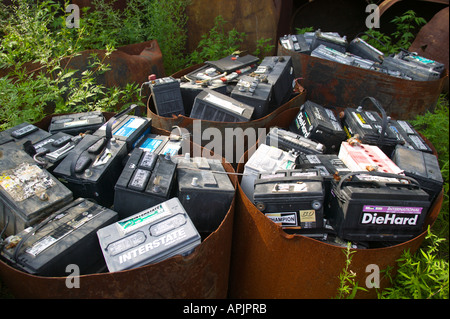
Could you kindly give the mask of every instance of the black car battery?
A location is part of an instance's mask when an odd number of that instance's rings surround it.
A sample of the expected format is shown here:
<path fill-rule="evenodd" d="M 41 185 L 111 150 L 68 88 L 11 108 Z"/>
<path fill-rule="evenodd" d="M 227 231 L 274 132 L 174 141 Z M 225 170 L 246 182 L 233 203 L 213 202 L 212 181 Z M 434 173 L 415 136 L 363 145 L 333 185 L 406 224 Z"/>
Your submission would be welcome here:
<path fill-rule="evenodd" d="M 28 228 L 17 234 L 5 239 L 5 245 L 1 255 L 13 266 L 28 273 L 39 276 L 54 277 L 60 277 L 67 276 L 66 267 L 70 265 L 77 265 L 80 275 L 96 273 L 106 270 L 106 266 L 96 234 L 99 229 L 107 226 L 117 221 L 117 213 L 83 198 L 79 198 L 53 213 L 46 219 L 32 228 Z"/>
<path fill-rule="evenodd" d="M 324 217 L 323 213 L 324 195 L 323 180 L 318 171 L 314 169 L 296 169 L 292 170 L 277 171 L 274 173 L 264 173 L 260 174 L 254 185 L 254 197 L 253 201 L 256 207 L 270 219 L 279 224 L 285 229 L 294 231 L 301 234 L 312 234 L 323 233 L 324 227 L 323 219 Z"/>
<path fill-rule="evenodd" d="M 403 170 L 405 175 L 414 178 L 420 185 L 422 189 L 430 195 L 430 201 L 433 202 L 434 200 L 441 191 L 443 186 L 443 179 L 438 160 L 435 155 L 408 148 L 400 145 L 395 148 L 392 157 L 393 162 L 396 163 L 399 168 Z"/>
<path fill-rule="evenodd" d="M 324 45 L 319 45 L 319 46 L 312 50 L 311 52 L 311 56 L 343 64 L 349 65 L 356 66 L 356 64 L 354 58 L 349 54 L 345 52 L 344 53 Z"/>
<path fill-rule="evenodd" d="M 73 196 L 70 190 L 47 171 L 39 167 L 36 163 L 25 151 L 16 148 L 11 145 L 2 145 L 0 148 L 0 230 L 4 230 L 7 236 L 16 234 L 26 228 L 35 224 L 72 200 Z"/>
<path fill-rule="evenodd" d="M 332 197 L 330 208 L 326 213 L 330 223 L 337 232 L 338 236 L 344 239 L 367 242 L 378 241 L 405 241 L 413 238 L 421 232 L 424 220 L 430 206 L 429 195 L 421 189 L 417 181 L 409 177 L 388 173 L 362 171 L 364 172 L 353 172 L 341 178 L 339 182 L 334 183 L 332 190 Z M 357 177 L 361 175 L 376 177 L 371 179 Z"/>
<path fill-rule="evenodd" d="M 141 149 L 135 148 L 132 152 L 115 186 L 114 199 L 114 210 L 118 212 L 120 219 L 127 217 L 138 212 L 167 200 L 173 196 L 173 187 L 176 176 L 176 163 L 170 156 L 157 154 L 153 152 L 145 151 Z"/>
<path fill-rule="evenodd" d="M 415 81 L 430 81 L 439 80 L 441 76 L 441 72 L 433 70 L 433 68 L 422 65 L 412 61 L 405 60 L 397 55 L 393 56 L 388 56 L 384 58 L 382 64 L 381 62 L 381 67 L 387 69 L 391 71 L 397 71 L 405 75 Z"/>
<path fill-rule="evenodd" d="M 418 133 L 409 122 L 402 120 L 391 120 L 389 123 L 391 130 L 395 132 L 399 141 L 399 144 L 403 145 L 406 147 L 424 152 L 430 153 L 434 152 L 432 150 Z"/>
<path fill-rule="evenodd" d="M 316 30 L 318 31 L 315 31 L 311 46 L 311 50 L 315 49 L 321 45 L 331 48 L 344 54 L 347 50 L 348 42 L 346 38 L 346 36 L 341 37 L 340 35 L 328 33 L 321 32 L 321 30 Z"/>
<path fill-rule="evenodd" d="M 384 53 L 380 51 L 362 39 L 358 37 L 355 37 L 349 44 L 347 50 L 350 53 L 365 59 L 372 60 L 370 61 L 381 63 L 384 57 Z"/>
<path fill-rule="evenodd" d="M 3 145 L 7 143 L 10 143 L 16 147 L 22 148 L 24 144 L 28 141 L 32 144 L 49 137 L 52 134 L 34 125 L 27 122 L 25 122 L 18 125 L 5 130 L 0 133 L 0 145 Z"/>
<path fill-rule="evenodd" d="M 395 132 L 389 128 L 389 124 L 390 118 L 387 116 L 385 111 L 377 100 L 372 97 L 365 97 L 361 102 L 357 109 L 351 108 L 346 108 L 344 111 L 344 115 L 342 121 L 343 126 L 348 138 L 351 138 L 357 136 L 360 142 L 366 144 L 376 145 L 389 155 L 392 152 L 396 145 L 400 143 Z M 361 105 L 367 100 L 371 101 L 381 113 L 382 117 L 375 111 L 365 111 Z"/>
<path fill-rule="evenodd" d="M 232 91 L 230 96 L 235 99 L 255 108 L 251 119 L 258 119 L 265 116 L 269 113 L 269 105 L 271 100 L 272 88 L 272 84 L 268 83 L 267 78 L 257 76 L 253 77 L 244 75 L 240 77 L 238 82 Z"/>
<path fill-rule="evenodd" d="M 191 253 L 201 242 L 201 237 L 185 210 L 178 199 L 174 198 L 144 210 L 143 211 L 114 223 L 99 230 L 97 234 L 104 257 L 109 271 L 112 272 L 135 268 L 148 264 L 156 263 L 176 255 L 181 255 L 185 256 Z"/>
<path fill-rule="evenodd" d="M 427 69 L 430 69 L 441 74 L 445 71 L 445 64 L 436 61 L 420 56 L 415 52 L 410 52 L 406 50 L 401 50 L 400 52 L 396 54 L 396 57 L 403 60 L 407 61 L 412 62 Z"/>
<path fill-rule="evenodd" d="M 310 46 L 307 42 L 305 37 L 302 33 L 297 35 L 286 35 L 282 37 L 280 37 L 280 43 L 285 49 L 293 51 L 299 53 L 307 54 L 309 55 L 311 51 Z"/>
<path fill-rule="evenodd" d="M 253 76 L 266 77 L 269 84 L 272 84 L 272 98 L 271 109 L 276 108 L 287 102 L 291 97 L 295 84 L 295 79 L 294 70 L 291 56 L 267 56 L 262 61 L 255 71 L 249 74 Z"/>
<path fill-rule="evenodd" d="M 111 137 L 107 137 L 91 135 L 85 135 L 83 138 L 75 147 L 59 164 L 53 171 L 53 174 L 66 184 L 69 189 L 71 189 L 75 197 L 91 198 L 103 206 L 109 207 L 113 204 L 114 196 L 114 186 L 123 169 L 122 162 L 127 153 L 127 147 L 126 142 Z M 106 136 L 111 134 L 109 125 Z"/>
<path fill-rule="evenodd" d="M 182 97 L 180 87 L 180 82 L 169 75 L 168 77 L 152 79 L 149 82 L 151 93 L 152 98 L 155 105 L 156 111 L 159 116 L 166 117 L 172 117 L 172 115 L 185 115 L 185 111 Z"/>
<path fill-rule="evenodd" d="M 276 147 L 284 151 L 290 151 L 297 152 L 305 154 L 322 154 L 324 149 L 324 145 L 320 143 L 315 142 L 311 140 L 293 132 L 289 131 L 276 127 L 271 127 L 268 134 L 266 136 L 265 144 L 271 146 Z"/>
<path fill-rule="evenodd" d="M 105 137 L 113 137 L 117 140 L 126 142 L 128 153 L 132 150 L 144 135 L 151 132 L 151 118 L 144 118 L 137 115 L 126 115 L 134 109 L 138 110 L 138 106 L 134 104 L 108 119 L 108 122 L 101 126 L 98 130 L 93 133 L 94 136 Z M 110 127 L 112 135 L 107 136 L 107 127 Z"/>
<path fill-rule="evenodd" d="M 209 89 L 205 89 L 200 93 L 199 93 L 195 99 L 190 118 L 223 122 L 245 122 L 251 119 L 254 111 L 253 107 L 228 96 Z"/>
<path fill-rule="evenodd" d="M 206 65 L 216 68 L 220 72 L 225 72 L 230 73 L 242 69 L 246 67 L 253 67 L 259 62 L 259 58 L 255 56 L 251 55 L 240 56 L 240 55 L 233 54 L 215 61 L 205 61 Z"/>
<path fill-rule="evenodd" d="M 75 146 L 82 138 L 80 135 L 74 136 L 67 134 L 63 132 L 58 132 L 45 139 L 33 144 L 25 149 L 30 156 L 33 156 L 33 159 L 41 166 L 50 172 L 54 171 L 53 170 L 62 160 Z"/>
<path fill-rule="evenodd" d="M 72 135 L 77 135 L 81 133 L 88 133 L 92 134 L 98 129 L 105 123 L 105 118 L 101 111 L 93 111 L 89 112 L 85 112 L 72 114 L 53 116 L 50 123 L 48 131 L 53 134 L 60 132 Z"/>
<path fill-rule="evenodd" d="M 235 193 L 235 189 L 228 176 L 220 160 L 201 157 L 190 158 L 182 157 L 178 159 L 177 174 L 177 179 L 178 183 L 177 196 L 199 232 L 202 233 L 210 233 L 216 230 L 223 220 L 229 209 Z"/>
<path fill-rule="evenodd" d="M 341 142 L 346 139 L 346 135 L 340 123 L 337 119 L 333 111 L 318 104 L 308 100 L 300 108 L 299 112 L 296 117 L 290 125 L 290 130 L 303 136 L 304 137 L 325 145 L 325 152 L 330 153 L 336 153 L 339 149 Z"/>

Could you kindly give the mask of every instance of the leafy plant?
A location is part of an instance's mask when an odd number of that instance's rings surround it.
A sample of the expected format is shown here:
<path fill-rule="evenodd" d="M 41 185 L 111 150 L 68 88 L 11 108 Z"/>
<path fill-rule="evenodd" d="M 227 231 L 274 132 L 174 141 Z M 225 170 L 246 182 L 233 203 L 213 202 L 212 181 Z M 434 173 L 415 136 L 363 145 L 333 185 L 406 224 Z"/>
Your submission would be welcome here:
<path fill-rule="evenodd" d="M 350 249 L 351 243 L 349 242 L 346 249 L 342 251 L 344 252 L 346 258 L 345 261 L 345 265 L 342 271 L 339 275 L 340 286 L 338 288 L 336 299 L 355 299 L 356 294 L 359 290 L 364 291 L 368 291 L 364 288 L 359 286 L 357 281 L 355 279 L 357 275 L 350 268 L 353 256 L 356 251 Z"/>
<path fill-rule="evenodd" d="M 271 52 L 275 47 L 275 45 L 271 44 L 272 40 L 271 38 L 260 38 L 259 40 L 258 38 L 256 45 L 256 49 L 253 53 L 253 55 L 258 56 L 260 59 L 261 60 Z"/>

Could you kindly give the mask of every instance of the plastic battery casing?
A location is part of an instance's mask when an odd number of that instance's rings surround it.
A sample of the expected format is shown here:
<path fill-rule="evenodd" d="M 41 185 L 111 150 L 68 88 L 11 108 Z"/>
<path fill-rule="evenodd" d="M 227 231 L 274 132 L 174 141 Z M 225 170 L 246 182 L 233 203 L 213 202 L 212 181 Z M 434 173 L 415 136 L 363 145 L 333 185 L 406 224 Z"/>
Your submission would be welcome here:
<path fill-rule="evenodd" d="M 45 167 L 48 171 L 52 172 L 53 168 L 62 161 L 62 160 L 75 146 L 75 142 L 72 141 L 73 136 L 69 134 L 62 132 L 58 132 L 51 135 L 51 136 L 33 144 L 33 148 L 36 153 L 31 155 L 37 154 L 39 159 L 46 163 Z"/>
<path fill-rule="evenodd" d="M 349 44 L 347 48 L 348 52 L 365 59 L 371 60 L 372 61 L 381 63 L 384 57 L 384 53 L 383 53 L 362 39 L 358 37 L 352 40 Z"/>
<path fill-rule="evenodd" d="M 136 148 L 139 148 L 143 150 L 153 152 L 159 154 L 163 149 L 169 140 L 168 136 L 161 135 L 149 133 L 149 134 L 144 135 L 143 137 L 136 146 Z"/>
<path fill-rule="evenodd" d="M 311 56 L 336 62 L 343 64 L 350 65 L 355 65 L 355 63 L 353 57 L 346 53 L 327 46 L 321 44 L 315 48 L 311 51 Z"/>
<path fill-rule="evenodd" d="M 389 124 L 390 124 L 390 129 L 396 133 L 399 140 L 399 144 L 403 145 L 409 148 L 417 150 L 424 152 L 430 153 L 434 152 L 432 150 L 418 133 L 409 122 L 402 120 L 391 120 Z"/>
<path fill-rule="evenodd" d="M 411 52 L 403 50 L 396 54 L 396 57 L 402 59 L 406 61 L 412 62 L 422 67 L 431 69 L 436 72 L 441 73 L 445 70 L 445 64 L 436 61 L 420 56 L 415 52 Z"/>
<path fill-rule="evenodd" d="M 255 71 L 252 72 L 261 77 L 267 77 L 268 84 L 272 84 L 272 101 L 271 105 L 272 109 L 280 106 L 290 100 L 295 84 L 295 79 L 294 70 L 291 56 L 267 56 L 262 61 Z"/>
<path fill-rule="evenodd" d="M 172 117 L 172 115 L 185 115 L 185 112 L 180 87 L 180 82 L 172 77 L 169 76 L 157 79 L 150 82 L 150 86 L 153 99 L 158 116 L 168 117 Z"/>
<path fill-rule="evenodd" d="M 302 153 L 307 154 L 322 154 L 324 149 L 324 145 L 320 143 L 315 142 L 311 140 L 293 132 L 289 131 L 276 127 L 272 127 L 266 137 L 265 144 L 279 148 L 284 151 L 293 151 Z"/>
<path fill-rule="evenodd" d="M 37 142 L 50 136 L 51 134 L 45 130 L 41 129 L 34 125 L 27 122 L 23 122 L 23 123 L 0 132 L 0 145 L 3 145 L 7 143 L 10 143 L 16 147 L 22 148 L 23 144 L 29 140 L 32 144 Z"/>
<path fill-rule="evenodd" d="M 432 202 L 442 190 L 443 184 L 443 179 L 439 165 L 439 163 L 435 155 L 401 146 L 397 146 L 394 151 L 391 159 L 403 170 L 405 175 L 414 178 L 420 185 L 422 189 L 430 195 L 430 201 Z"/>
<path fill-rule="evenodd" d="M 77 265 L 80 275 L 96 273 L 104 270 L 106 266 L 96 234 L 98 230 L 117 221 L 117 213 L 83 198 L 79 198 L 52 214 L 42 222 L 17 234 L 6 239 L 6 244 L 2 254 L 12 265 L 30 274 L 41 276 L 59 277 L 67 276 L 66 268 L 70 265 Z M 21 244 L 9 245 L 11 241 L 21 240 Z"/>
<path fill-rule="evenodd" d="M 291 169 L 295 168 L 296 155 L 291 152 L 287 152 L 275 147 L 269 146 L 265 144 L 261 144 L 249 158 L 244 167 L 243 175 L 241 181 L 241 185 L 242 189 L 249 199 L 253 201 L 254 183 L 260 173 L 271 173 L 280 170 Z"/>
<path fill-rule="evenodd" d="M 258 77 L 255 77 L 243 75 L 239 79 L 238 83 L 231 92 L 231 97 L 248 105 L 254 107 L 252 119 L 258 119 L 267 115 L 269 111 L 269 105 L 271 100 L 272 90 L 272 84 L 265 82 Z"/>
<path fill-rule="evenodd" d="M 272 174 L 266 173 L 262 173 L 255 182 L 254 197 L 253 201 L 257 208 L 273 221 L 280 224 L 284 228 L 296 229 L 300 232 L 323 228 L 323 215 L 324 193 L 323 180 L 318 171 L 314 169 L 297 169 L 291 170 L 278 171 Z"/>
<path fill-rule="evenodd" d="M 206 64 L 215 68 L 221 72 L 225 72 L 230 73 L 239 69 L 259 63 L 259 58 L 255 56 L 249 55 L 242 56 L 236 55 L 232 55 L 213 61 L 205 61 L 205 65 Z"/>
<path fill-rule="evenodd" d="M 201 237 L 178 199 L 175 197 L 169 200 L 105 227 L 99 230 L 97 234 L 104 257 L 109 271 L 112 272 L 136 268 L 144 265 L 158 262 L 176 255 L 186 255 L 191 253 L 201 242 Z"/>
<path fill-rule="evenodd" d="M 388 56 L 384 58 L 382 64 L 381 62 L 381 67 L 385 68 L 392 71 L 397 71 L 402 73 L 409 77 L 413 80 L 418 81 L 431 81 L 440 79 L 441 73 L 436 71 L 431 68 L 423 66 L 411 61 L 407 61 L 397 57 Z"/>
<path fill-rule="evenodd" d="M 133 149 L 143 136 L 151 132 L 151 118 L 146 118 L 134 115 L 127 115 L 114 119 L 109 120 L 113 121 L 112 130 L 112 137 L 119 141 L 124 141 L 127 146 L 127 151 L 129 152 Z M 93 136 L 97 136 L 106 137 L 106 128 L 107 122 L 98 129 L 98 130 L 94 132 Z"/>
<path fill-rule="evenodd" d="M 72 114 L 62 115 L 53 116 L 50 123 L 49 128 L 49 132 L 53 134 L 59 132 L 63 132 L 67 134 L 74 135 L 81 133 L 85 133 L 90 132 L 91 134 L 101 127 L 105 123 L 105 119 L 101 111 L 92 111 L 90 112 L 85 112 Z"/>
<path fill-rule="evenodd" d="M 301 106 L 298 114 L 290 125 L 290 130 L 303 136 L 304 137 L 325 145 L 325 152 L 330 153 L 336 153 L 339 149 L 341 142 L 346 139 L 346 135 L 340 123 L 337 119 L 333 111 L 318 104 L 308 100 Z"/>
<path fill-rule="evenodd" d="M 190 159 L 182 158 L 178 161 L 177 172 L 177 178 L 178 184 L 177 195 L 192 221 L 200 233 L 209 233 L 215 231 L 221 223 L 229 209 L 235 193 L 235 189 L 228 176 L 220 160 L 201 157 L 195 157 Z"/>
<path fill-rule="evenodd" d="M 345 178 L 333 185 L 332 194 L 331 209 L 327 211 L 327 217 L 340 238 L 348 240 L 373 242 L 371 241 L 405 241 L 416 237 L 422 230 L 423 223 L 428 211 L 430 204 L 427 193 L 412 183 L 396 183 L 373 179 L 369 181 L 365 180 L 349 180 Z"/>
<path fill-rule="evenodd" d="M 403 174 L 403 170 L 398 167 L 378 146 L 365 144 L 356 145 L 352 145 L 347 142 L 342 142 L 338 156 L 351 171 L 366 171 L 375 170 L 381 172 L 397 174 Z"/>
<path fill-rule="evenodd" d="M 228 96 L 209 89 L 205 89 L 200 93 L 199 93 L 195 99 L 190 118 L 223 122 L 245 122 L 251 119 L 254 111 L 253 107 Z"/>
<path fill-rule="evenodd" d="M 228 85 L 220 81 L 221 83 L 218 82 L 201 84 L 193 80 L 191 81 L 181 81 L 180 85 L 180 89 L 184 107 L 185 111 L 185 114 L 191 114 L 192 109 L 196 96 L 206 88 L 220 93 L 225 95 L 229 94 L 228 89 Z"/>
<path fill-rule="evenodd" d="M 315 30 L 313 41 L 312 39 L 311 50 L 315 50 L 318 46 L 323 45 L 327 47 L 331 48 L 344 54 L 347 50 L 348 43 L 346 37 L 342 37 L 338 35 L 329 33 L 324 33 L 319 30 L 317 30 L 316 32 Z"/>
<path fill-rule="evenodd" d="M 172 191 L 176 173 L 176 163 L 162 155 L 136 148 L 132 152 L 115 186 L 114 201 L 114 208 L 118 213 L 120 219 L 124 218 L 169 199 L 172 195 Z"/>
<path fill-rule="evenodd" d="M 302 33 L 297 35 L 286 35 L 282 37 L 280 37 L 280 43 L 285 49 L 300 53 L 309 54 L 310 54 L 310 46 L 307 42 L 305 37 Z"/>
<path fill-rule="evenodd" d="M 126 142 L 113 139 L 109 140 L 103 136 L 85 135 L 81 141 L 76 146 L 58 165 L 53 171 L 53 174 L 66 184 L 69 189 L 71 189 L 75 197 L 81 197 L 93 199 L 101 205 L 109 208 L 113 204 L 114 196 L 114 186 L 121 173 L 123 167 L 122 162 L 127 153 Z"/>
<path fill-rule="evenodd" d="M 13 235 L 21 231 L 30 226 L 32 226 L 72 200 L 73 196 L 70 190 L 52 175 L 44 169 L 39 168 L 33 159 L 24 151 L 7 145 L 6 145 L 0 146 L 0 229 L 5 231 L 6 236 Z"/>

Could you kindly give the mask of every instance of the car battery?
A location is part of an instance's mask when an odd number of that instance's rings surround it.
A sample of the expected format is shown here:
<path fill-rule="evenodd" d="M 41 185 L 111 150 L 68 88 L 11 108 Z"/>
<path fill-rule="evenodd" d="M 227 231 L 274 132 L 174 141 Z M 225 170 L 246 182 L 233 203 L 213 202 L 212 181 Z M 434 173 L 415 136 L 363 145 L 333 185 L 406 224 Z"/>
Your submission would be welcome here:
<path fill-rule="evenodd" d="M 121 173 L 123 167 L 122 162 L 127 154 L 126 142 L 106 137 L 91 135 L 85 135 L 83 138 L 75 147 L 56 167 L 53 171 L 53 174 L 66 184 L 69 189 L 71 189 L 75 197 L 80 197 L 92 199 L 101 205 L 109 208 L 113 204 L 114 194 L 114 186 Z"/>
<path fill-rule="evenodd" d="M 371 61 L 381 63 L 384 57 L 384 53 L 380 51 L 362 39 L 358 37 L 355 37 L 349 44 L 347 50 L 350 53 L 360 57 L 364 59 L 371 60 Z"/>
<path fill-rule="evenodd" d="M 318 104 L 308 100 L 301 106 L 298 114 L 290 125 L 290 130 L 303 136 L 304 137 L 325 145 L 325 152 L 330 153 L 336 153 L 339 149 L 341 142 L 346 139 L 346 135 L 339 121 L 337 120 L 333 111 Z"/>
<path fill-rule="evenodd" d="M 324 227 L 323 220 L 323 213 L 324 195 L 323 180 L 318 171 L 314 169 L 295 169 L 291 170 L 278 171 L 273 174 L 269 173 L 261 173 L 255 182 L 254 191 L 254 197 L 253 201 L 256 207 L 270 219 L 279 224 L 285 229 L 296 230 L 297 233 L 315 233 Z"/>
<path fill-rule="evenodd" d="M 291 56 L 266 56 L 254 72 L 251 73 L 252 76 L 266 77 L 269 84 L 272 84 L 272 108 L 276 108 L 287 102 L 291 97 L 295 84 L 295 79 L 294 70 Z"/>
<path fill-rule="evenodd" d="M 377 67 L 379 66 L 379 64 L 370 60 L 366 59 L 360 57 L 347 52 L 346 54 L 352 57 L 353 59 L 353 65 L 364 69 L 373 70 Z"/>
<path fill-rule="evenodd" d="M 109 271 L 114 272 L 123 270 L 136 268 L 145 265 L 161 261 L 176 255 L 189 255 L 201 242 L 201 237 L 185 210 L 178 199 L 175 197 L 169 200 L 105 227 L 99 230 L 97 234 L 104 257 Z"/>
<path fill-rule="evenodd" d="M 337 232 L 339 237 L 348 240 L 373 242 L 371 241 L 405 241 L 411 239 L 420 234 L 426 216 L 430 205 L 427 193 L 421 189 L 417 181 L 408 177 L 394 174 L 377 172 L 354 172 L 345 176 L 338 182 L 333 185 L 331 207 L 327 212 L 330 223 Z M 358 174 L 369 175 L 376 177 L 370 180 L 363 180 L 356 178 Z M 348 178 L 354 175 L 352 179 Z"/>
<path fill-rule="evenodd" d="M 353 145 L 348 142 L 342 142 L 338 156 L 351 171 L 376 171 L 395 174 L 399 174 L 403 175 L 403 170 L 398 167 L 378 146 L 366 144 L 359 144 Z"/>
<path fill-rule="evenodd" d="M 257 119 L 261 118 L 265 116 L 269 113 L 269 105 L 271 100 L 272 88 L 272 84 L 268 83 L 265 78 L 261 79 L 259 76 L 253 77 L 243 75 L 245 76 L 241 76 L 237 84 L 232 91 L 230 96 L 235 99 L 253 107 L 254 109 L 252 119 Z"/>
<path fill-rule="evenodd" d="M 411 62 L 428 69 L 428 68 L 440 74 L 445 71 L 445 64 L 420 56 L 415 52 L 410 52 L 405 50 L 401 50 L 400 52 L 396 54 L 396 57 L 403 60 Z"/>
<path fill-rule="evenodd" d="M 143 136 L 151 132 L 151 125 L 152 123 L 151 118 L 145 118 L 135 115 L 128 115 L 126 114 L 137 107 L 137 105 L 131 105 L 131 106 L 117 114 L 108 120 L 108 122 L 101 126 L 98 130 L 93 133 L 94 136 L 106 137 L 109 138 L 113 137 L 117 140 L 126 142 L 127 150 L 129 152 L 133 149 Z M 107 135 L 107 126 L 110 126 L 111 134 Z"/>
<path fill-rule="evenodd" d="M 33 156 L 34 160 L 44 168 L 50 172 L 54 171 L 53 170 L 62 160 L 75 146 L 82 138 L 82 136 L 73 136 L 63 132 L 58 132 L 45 139 L 33 144 L 31 148 L 27 148 L 25 149 L 30 156 Z"/>
<path fill-rule="evenodd" d="M 146 208 L 153 206 L 169 199 L 173 194 L 173 187 L 176 176 L 176 164 L 170 156 L 161 155 L 135 148 L 131 154 L 115 186 L 114 201 L 114 210 L 119 213 L 119 218 L 124 218 L 136 213 Z"/>
<path fill-rule="evenodd" d="M 423 66 L 413 61 L 409 61 L 402 59 L 397 56 L 389 56 L 384 58 L 382 64 L 381 62 L 381 67 L 392 71 L 397 71 L 409 77 L 415 81 L 430 81 L 439 80 L 441 76 L 441 73 L 434 70 L 430 67 Z"/>
<path fill-rule="evenodd" d="M 303 34 L 299 34 L 297 35 L 286 35 L 282 37 L 280 37 L 280 43 L 285 49 L 293 51 L 299 53 L 308 54 L 309 56 L 310 52 L 310 44 L 308 44 L 304 35 Z"/>
<path fill-rule="evenodd" d="M 287 152 L 275 147 L 264 144 L 260 144 L 254 153 L 249 158 L 244 167 L 243 175 L 241 181 L 241 185 L 242 189 L 249 199 L 253 201 L 254 183 L 260 173 L 271 173 L 279 170 L 294 169 L 297 155 L 292 152 Z"/>
<path fill-rule="evenodd" d="M 177 195 L 181 203 L 190 217 L 196 228 L 201 233 L 210 233 L 216 230 L 223 220 L 229 209 L 235 193 L 235 189 L 228 176 L 220 160 L 201 157 L 187 158 L 182 158 L 178 159 L 177 174 L 178 187 L 177 190 Z"/>
<path fill-rule="evenodd" d="M 389 128 L 389 123 L 390 119 L 385 112 L 377 100 L 371 97 L 367 97 L 359 104 L 361 104 L 368 98 L 378 109 L 382 114 L 382 118 L 376 111 L 365 111 L 361 105 L 357 109 L 351 108 L 346 108 L 344 111 L 344 115 L 342 120 L 342 124 L 348 138 L 357 137 L 362 143 L 367 144 L 377 145 L 387 153 L 390 154 L 396 145 L 400 142 L 395 132 Z"/>
<path fill-rule="evenodd" d="M 229 56 L 213 61 L 205 61 L 206 65 L 216 68 L 220 72 L 225 72 L 230 73 L 242 69 L 246 67 L 253 67 L 259 62 L 259 58 L 255 56 L 249 55 L 242 56 L 238 55 L 229 55 Z"/>
<path fill-rule="evenodd" d="M 312 50 L 311 52 L 311 56 L 343 64 L 350 65 L 355 65 L 355 63 L 354 58 L 350 55 L 344 52 L 339 51 L 324 45 L 319 45 L 319 46 Z"/>
<path fill-rule="evenodd" d="M 30 141 L 32 144 L 49 137 L 51 134 L 45 130 L 41 129 L 34 125 L 27 122 L 25 122 L 13 127 L 0 132 L 0 145 L 3 145 L 7 143 L 11 143 L 16 147 L 22 148 L 25 142 Z"/>
<path fill-rule="evenodd" d="M 348 42 L 345 35 L 342 37 L 336 34 L 326 33 L 322 32 L 318 30 L 314 32 L 314 37 L 312 41 L 311 48 L 312 52 L 314 50 L 321 45 L 325 46 L 332 49 L 342 53 L 345 53 L 347 50 Z"/>
<path fill-rule="evenodd" d="M 190 118 L 223 122 L 245 122 L 251 119 L 254 111 L 253 107 L 228 96 L 209 89 L 205 89 L 200 93 L 199 93 L 195 99 Z"/>
<path fill-rule="evenodd" d="M 150 82 L 151 94 L 155 105 L 156 111 L 159 116 L 166 117 L 172 117 L 172 115 L 185 115 L 185 112 L 180 87 L 180 82 L 169 75 L 169 77 L 165 77 L 151 80 Z"/>
<path fill-rule="evenodd" d="M 389 124 L 390 124 L 390 129 L 396 133 L 400 144 L 412 149 L 418 150 L 423 152 L 432 153 L 432 150 L 426 143 L 419 134 L 413 127 L 409 122 L 402 120 L 391 120 Z"/>
<path fill-rule="evenodd" d="M 46 217 L 51 213 L 71 201 L 73 197 L 72 192 L 52 175 L 44 169 L 39 168 L 35 161 L 24 151 L 16 148 L 10 145 L 4 145 L 0 147 L 0 230 L 4 230 L 7 236 L 16 234 L 26 228 L 35 224 Z"/>
<path fill-rule="evenodd" d="M 269 132 L 266 136 L 265 144 L 271 146 L 276 147 L 284 151 L 292 151 L 307 154 L 322 154 L 324 149 L 324 145 L 320 143 L 315 142 L 300 135 L 277 127 L 272 127 Z"/>
<path fill-rule="evenodd" d="M 420 184 L 421 188 L 429 194 L 431 203 L 441 191 L 443 186 L 443 179 L 438 160 L 435 155 L 408 148 L 398 145 L 395 150 L 392 157 L 393 162 L 401 169 L 403 170 L 405 175 L 413 178 Z"/>
<path fill-rule="evenodd" d="M 72 135 L 77 135 L 81 133 L 88 133 L 92 134 L 98 129 L 105 123 L 105 119 L 101 111 L 93 111 L 89 112 L 85 112 L 72 114 L 53 116 L 50 123 L 49 128 L 49 132 L 53 134 L 60 132 Z"/>
<path fill-rule="evenodd" d="M 106 266 L 96 234 L 99 229 L 107 226 L 117 221 L 117 213 L 83 198 L 79 198 L 53 213 L 46 219 L 32 228 L 28 228 L 17 234 L 5 239 L 5 246 L 1 254 L 13 266 L 28 273 L 39 276 L 60 277 L 67 276 L 66 267 L 71 264 L 78 265 L 80 275 L 96 273 L 104 270 Z"/>
<path fill-rule="evenodd" d="M 142 139 L 140 140 L 136 146 L 136 148 L 151 152 L 158 154 L 162 151 L 169 140 L 168 136 L 161 135 L 149 133 L 149 134 L 144 135 Z"/>

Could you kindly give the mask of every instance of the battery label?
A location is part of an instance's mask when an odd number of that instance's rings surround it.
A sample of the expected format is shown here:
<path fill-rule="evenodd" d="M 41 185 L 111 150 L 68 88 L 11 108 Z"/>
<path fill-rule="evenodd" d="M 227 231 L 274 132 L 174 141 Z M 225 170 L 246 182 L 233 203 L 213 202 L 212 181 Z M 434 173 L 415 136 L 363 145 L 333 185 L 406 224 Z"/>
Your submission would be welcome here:
<path fill-rule="evenodd" d="M 156 150 L 163 141 L 160 139 L 155 139 L 149 138 L 139 147 L 142 149 L 149 150 L 147 151 L 153 152 Z"/>
<path fill-rule="evenodd" d="M 140 118 L 131 118 L 121 127 L 113 134 L 119 136 L 128 137 L 138 128 L 145 122 L 145 120 Z"/>
<path fill-rule="evenodd" d="M 304 183 L 298 182 L 300 183 L 292 183 L 280 184 L 276 184 L 273 189 L 272 192 L 304 192 L 308 191 L 308 188 L 306 184 Z"/>
<path fill-rule="evenodd" d="M 66 128 L 66 127 L 79 126 L 89 124 L 89 121 L 86 119 L 82 120 L 68 122 L 66 122 L 62 125 Z"/>
<path fill-rule="evenodd" d="M 163 203 L 139 214 L 135 215 L 131 218 L 120 221 L 116 223 L 119 230 L 124 234 L 130 233 L 132 231 L 155 221 L 159 219 L 170 215 L 171 214 L 170 210 L 165 207 L 167 206 Z"/>
<path fill-rule="evenodd" d="M 370 224 L 381 225 L 408 225 L 413 226 L 417 225 L 418 220 L 419 216 L 422 212 L 423 208 L 421 207 L 388 206 L 382 206 L 364 205 L 362 212 L 363 212 L 360 223 L 366 225 Z"/>
<path fill-rule="evenodd" d="M 316 211 L 314 210 L 301 210 L 299 211 L 300 221 L 302 223 L 315 223 L 316 221 Z"/>
<path fill-rule="evenodd" d="M 353 112 L 352 113 L 356 120 L 360 125 L 362 127 L 367 129 L 371 129 L 372 127 L 368 124 L 366 122 L 361 115 L 361 114 Z"/>
<path fill-rule="evenodd" d="M 298 225 L 297 216 L 296 212 L 282 212 L 278 213 L 265 213 L 266 218 L 267 217 L 274 222 L 283 226 L 296 226 Z"/>
<path fill-rule="evenodd" d="M 233 112 L 241 115 L 244 113 L 245 109 L 234 104 L 228 101 L 221 99 L 221 98 L 211 94 L 208 94 L 205 98 L 205 100 L 217 105 L 221 106 Z"/>

